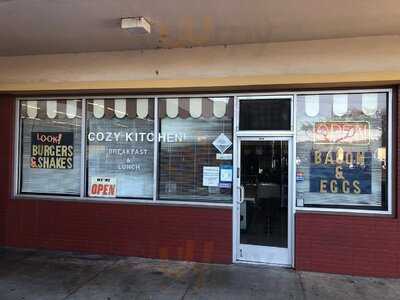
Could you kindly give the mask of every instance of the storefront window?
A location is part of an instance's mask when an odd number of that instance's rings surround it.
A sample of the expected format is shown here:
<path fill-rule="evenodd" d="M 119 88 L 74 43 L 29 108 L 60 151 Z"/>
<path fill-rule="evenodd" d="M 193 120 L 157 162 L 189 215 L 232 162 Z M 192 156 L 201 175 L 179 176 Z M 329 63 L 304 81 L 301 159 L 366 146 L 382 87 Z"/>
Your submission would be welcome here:
<path fill-rule="evenodd" d="M 217 97 L 215 98 L 194 98 L 160 99 L 159 104 L 160 128 L 159 159 L 159 198 L 163 200 L 226 202 L 232 202 L 232 154 L 233 102 L 231 98 Z"/>
<path fill-rule="evenodd" d="M 96 199 L 103 197 L 109 201 L 113 198 L 131 200 L 143 199 L 150 200 L 220 203 L 232 203 L 233 177 L 233 97 L 218 96 L 214 97 L 142 98 L 122 96 L 87 99 L 65 99 L 20 100 L 18 178 L 16 185 L 18 194 L 62 195 Z M 303 93 L 296 96 L 296 207 L 381 210 L 386 211 L 390 209 L 390 134 L 390 93 L 385 91 L 359 93 L 347 92 L 311 94 Z M 246 130 L 256 128 L 249 125 Z"/>
<path fill-rule="evenodd" d="M 20 101 L 20 127 L 22 137 L 20 141 L 21 149 L 20 172 L 20 193 L 43 194 L 66 195 L 79 195 L 81 182 L 80 174 L 81 170 L 80 166 L 81 152 L 81 100 L 65 100 L 33 101 Z"/>
<path fill-rule="evenodd" d="M 154 99 L 128 99 L 122 98 L 120 99 L 97 99 L 88 101 L 88 122 L 87 126 L 88 154 L 88 163 L 87 194 L 92 197 L 146 198 L 150 200 L 153 196 L 154 134 Z"/>
<path fill-rule="evenodd" d="M 360 209 L 387 210 L 388 202 L 388 151 L 389 147 L 388 142 L 389 131 L 388 124 L 388 107 L 389 95 L 385 92 L 378 93 L 321 94 L 317 95 L 299 95 L 297 99 L 297 137 L 296 160 L 297 168 L 296 177 L 297 185 L 297 206 L 312 207 L 351 208 Z"/>

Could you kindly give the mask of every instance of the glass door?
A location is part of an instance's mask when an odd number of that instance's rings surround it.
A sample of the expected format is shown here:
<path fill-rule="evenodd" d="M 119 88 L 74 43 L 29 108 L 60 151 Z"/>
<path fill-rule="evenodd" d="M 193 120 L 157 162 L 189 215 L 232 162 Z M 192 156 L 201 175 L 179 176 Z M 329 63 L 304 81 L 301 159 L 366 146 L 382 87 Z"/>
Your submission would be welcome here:
<path fill-rule="evenodd" d="M 238 191 L 236 199 L 237 235 L 237 260 L 250 262 L 283 265 L 291 265 L 290 236 L 291 196 L 290 178 L 292 157 L 291 152 L 291 137 L 244 137 L 239 139 L 238 160 Z"/>

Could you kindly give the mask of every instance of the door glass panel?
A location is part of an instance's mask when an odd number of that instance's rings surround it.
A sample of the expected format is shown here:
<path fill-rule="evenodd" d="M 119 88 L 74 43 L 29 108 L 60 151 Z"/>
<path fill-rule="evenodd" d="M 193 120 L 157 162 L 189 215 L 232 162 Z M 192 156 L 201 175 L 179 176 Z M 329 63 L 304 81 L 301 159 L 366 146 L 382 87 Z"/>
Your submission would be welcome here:
<path fill-rule="evenodd" d="M 240 244 L 247 244 L 287 248 L 288 242 L 288 141 L 241 141 L 241 172 L 240 170 L 241 193 L 240 216 Z"/>
<path fill-rule="evenodd" d="M 240 106 L 239 129 L 242 130 L 291 130 L 291 99 L 256 99 L 254 100 L 240 100 Z"/>

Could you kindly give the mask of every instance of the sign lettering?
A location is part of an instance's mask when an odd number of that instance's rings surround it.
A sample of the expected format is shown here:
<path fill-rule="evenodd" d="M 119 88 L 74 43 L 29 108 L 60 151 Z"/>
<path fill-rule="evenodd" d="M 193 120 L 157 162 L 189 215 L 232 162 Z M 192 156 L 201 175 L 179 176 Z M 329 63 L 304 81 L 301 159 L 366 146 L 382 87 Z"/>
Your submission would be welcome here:
<path fill-rule="evenodd" d="M 370 145 L 370 128 L 368 122 L 316 122 L 314 126 L 314 143 L 317 144 L 356 145 Z"/>
<path fill-rule="evenodd" d="M 346 152 L 341 147 L 335 153 L 334 151 L 322 152 L 317 150 L 311 151 L 310 185 L 310 192 L 323 193 L 363 194 L 371 194 L 371 169 L 372 153 L 368 151 L 366 152 Z"/>
<path fill-rule="evenodd" d="M 73 136 L 73 132 L 31 132 L 31 155 L 30 166 L 31 168 L 46 169 L 73 169 L 73 157 L 74 153 Z"/>
<path fill-rule="evenodd" d="M 94 197 L 116 197 L 116 178 L 96 177 L 92 177 L 89 192 L 89 196 Z"/>

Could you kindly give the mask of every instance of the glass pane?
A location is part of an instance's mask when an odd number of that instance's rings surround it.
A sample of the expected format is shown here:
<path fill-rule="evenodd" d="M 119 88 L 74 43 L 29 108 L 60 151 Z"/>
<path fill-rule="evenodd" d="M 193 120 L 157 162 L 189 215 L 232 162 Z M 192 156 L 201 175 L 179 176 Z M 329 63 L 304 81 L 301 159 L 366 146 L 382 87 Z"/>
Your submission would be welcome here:
<path fill-rule="evenodd" d="M 94 197 L 144 198 L 149 199 L 153 197 L 154 134 L 154 99 L 107 99 L 104 101 L 88 100 L 88 109 L 88 195 Z"/>
<path fill-rule="evenodd" d="M 52 100 L 50 101 L 21 101 L 20 112 L 22 142 L 21 143 L 21 182 L 20 193 L 27 193 L 50 194 L 63 195 L 79 195 L 81 182 L 80 178 L 81 170 L 80 166 L 81 152 L 81 100 Z M 71 114 L 69 109 L 72 107 Z"/>
<path fill-rule="evenodd" d="M 240 130 L 291 130 L 291 99 L 262 99 L 258 100 L 254 99 L 255 100 L 240 100 L 240 111 L 239 126 Z"/>
<path fill-rule="evenodd" d="M 241 143 L 241 179 L 240 177 L 243 202 L 240 205 L 240 243 L 286 248 L 287 244 L 288 228 L 287 224 L 288 216 L 288 141 L 245 141 Z"/>
<path fill-rule="evenodd" d="M 223 202 L 232 202 L 232 130 L 233 126 L 232 111 L 232 98 L 197 98 L 193 99 L 181 98 L 176 103 L 176 99 L 160 99 L 160 136 L 165 138 L 160 139 L 159 150 L 159 198 L 165 200 Z"/>
<path fill-rule="evenodd" d="M 387 172 L 388 142 L 388 114 L 387 110 L 388 94 L 384 93 L 371 93 L 303 95 L 298 97 L 297 104 L 297 206 L 308 206 L 369 209 L 387 209 Z"/>

